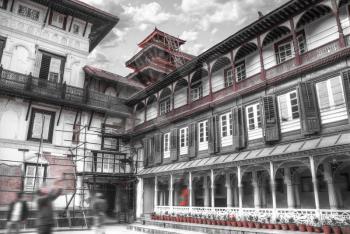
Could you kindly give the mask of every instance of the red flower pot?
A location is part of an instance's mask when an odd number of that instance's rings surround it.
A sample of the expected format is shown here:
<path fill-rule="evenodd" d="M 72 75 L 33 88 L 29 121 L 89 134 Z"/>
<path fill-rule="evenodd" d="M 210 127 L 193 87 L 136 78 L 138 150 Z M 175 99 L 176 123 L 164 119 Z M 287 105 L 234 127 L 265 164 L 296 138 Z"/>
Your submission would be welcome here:
<path fill-rule="evenodd" d="M 309 232 L 313 232 L 314 231 L 313 226 L 309 225 L 306 225 L 306 231 Z"/>
<path fill-rule="evenodd" d="M 296 224 L 294 223 L 289 223 L 288 226 L 289 230 L 293 231 L 297 231 L 297 229 L 298 229 Z"/>
<path fill-rule="evenodd" d="M 252 222 L 248 222 L 248 227 L 250 228 L 254 228 L 254 223 Z"/>
<path fill-rule="evenodd" d="M 328 225 L 323 225 L 322 228 L 324 233 L 326 234 L 330 234 L 332 230 L 330 226 Z"/>
<path fill-rule="evenodd" d="M 263 230 L 264 229 L 268 229 L 268 225 L 265 223 L 263 224 L 262 225 Z"/>
<path fill-rule="evenodd" d="M 341 234 L 342 232 L 341 228 L 338 226 L 333 226 L 332 229 L 334 234 Z"/>
<path fill-rule="evenodd" d="M 281 225 L 279 224 L 274 224 L 274 228 L 277 230 L 280 230 L 281 229 Z"/>
<path fill-rule="evenodd" d="M 246 221 L 242 221 L 242 227 L 248 227 L 248 222 Z"/>
<path fill-rule="evenodd" d="M 237 223 L 236 221 L 237 227 L 242 227 L 242 222 L 241 221 L 237 221 Z"/>
<path fill-rule="evenodd" d="M 282 230 L 288 230 L 288 224 L 281 224 Z"/>
<path fill-rule="evenodd" d="M 268 225 L 267 223 L 268 229 L 274 229 L 274 224 L 269 223 Z"/>
<path fill-rule="evenodd" d="M 231 221 L 230 224 L 231 226 L 236 227 L 238 226 L 237 222 L 235 221 Z"/>
<path fill-rule="evenodd" d="M 350 234 L 350 226 L 343 226 L 345 227 L 341 227 L 341 229 L 343 234 Z"/>
<path fill-rule="evenodd" d="M 319 233 L 323 232 L 322 231 L 322 228 L 320 227 L 314 227 L 314 232 Z"/>
<path fill-rule="evenodd" d="M 304 232 L 306 231 L 306 225 L 304 224 L 299 224 L 299 231 Z"/>
<path fill-rule="evenodd" d="M 211 224 L 211 220 L 207 219 L 206 222 L 209 226 Z"/>
<path fill-rule="evenodd" d="M 260 229 L 261 227 L 261 223 L 257 222 L 255 222 L 255 228 Z"/>

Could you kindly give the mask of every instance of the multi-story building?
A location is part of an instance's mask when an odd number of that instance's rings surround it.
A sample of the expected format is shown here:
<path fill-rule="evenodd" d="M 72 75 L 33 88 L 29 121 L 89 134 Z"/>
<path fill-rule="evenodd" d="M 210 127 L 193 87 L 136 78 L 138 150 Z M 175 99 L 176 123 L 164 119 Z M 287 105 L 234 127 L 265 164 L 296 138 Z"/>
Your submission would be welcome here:
<path fill-rule="evenodd" d="M 56 206 L 67 207 L 73 204 L 83 206 L 88 197 L 87 191 L 91 188 L 105 192 L 111 214 L 121 210 L 120 206 L 128 206 L 127 197 L 117 195 L 125 193 L 126 188 L 131 194 L 133 186 L 129 184 L 132 179 L 133 168 L 129 159 L 129 148 L 125 149 L 123 142 L 124 138 L 116 135 L 130 123 L 131 111 L 124 103 L 131 94 L 143 88 L 142 84 L 136 81 L 128 83 L 123 77 L 86 65 L 87 57 L 90 53 L 118 22 L 118 18 L 77 0 L 49 1 L 25 0 L 0 0 L 0 146 L 0 205 L 7 205 L 14 199 L 16 192 L 21 191 L 30 194 L 43 184 L 50 184 L 53 180 L 61 177 L 65 178 L 65 195 L 58 198 Z"/>
<path fill-rule="evenodd" d="M 135 124 L 130 133 L 131 143 L 137 150 L 139 158 L 143 158 L 144 169 L 138 171 L 139 180 L 137 198 L 138 215 L 156 212 L 203 214 L 220 214 L 228 212 L 243 216 L 266 215 L 285 218 L 294 215 L 295 219 L 304 219 L 316 216 L 323 218 L 336 216 L 344 217 L 349 215 L 350 205 L 349 159 L 350 127 L 349 119 L 350 105 L 350 79 L 349 54 L 350 22 L 348 1 L 323 0 L 292 0 L 265 15 L 226 39 L 162 77 L 146 84 L 144 89 L 131 97 L 127 103 L 134 109 Z"/>

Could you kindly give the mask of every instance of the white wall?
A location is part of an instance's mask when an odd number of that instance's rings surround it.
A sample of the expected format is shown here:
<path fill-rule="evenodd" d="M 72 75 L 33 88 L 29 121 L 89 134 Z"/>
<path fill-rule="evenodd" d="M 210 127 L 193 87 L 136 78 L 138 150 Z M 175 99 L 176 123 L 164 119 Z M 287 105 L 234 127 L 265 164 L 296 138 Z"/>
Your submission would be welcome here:
<path fill-rule="evenodd" d="M 329 14 L 305 26 L 305 31 L 307 46 L 307 50 L 311 50 L 327 43 L 335 40 L 338 39 L 338 35 L 336 22 L 335 17 L 331 14 Z"/>
<path fill-rule="evenodd" d="M 271 43 L 263 48 L 264 67 L 266 69 L 268 69 L 276 65 L 276 59 L 275 54 L 274 47 L 273 43 Z"/>
<path fill-rule="evenodd" d="M 224 70 L 223 68 L 213 73 L 212 74 L 212 88 L 213 92 L 219 91 L 220 90 L 224 88 L 225 86 Z"/>
<path fill-rule="evenodd" d="M 209 77 L 206 77 L 202 78 L 203 96 L 204 97 L 206 96 L 209 95 Z"/>
<path fill-rule="evenodd" d="M 176 108 L 186 105 L 187 103 L 188 88 L 183 88 L 179 90 L 174 93 L 174 108 Z"/>
<path fill-rule="evenodd" d="M 147 106 L 146 120 L 148 121 L 149 120 L 153 119 L 157 117 L 157 110 L 158 106 L 156 101 L 155 103 L 152 104 Z"/>
<path fill-rule="evenodd" d="M 248 78 L 251 76 L 256 75 L 254 74 L 260 73 L 261 69 L 260 62 L 260 57 L 258 51 L 255 51 L 255 52 L 249 55 L 245 58 L 246 76 Z"/>

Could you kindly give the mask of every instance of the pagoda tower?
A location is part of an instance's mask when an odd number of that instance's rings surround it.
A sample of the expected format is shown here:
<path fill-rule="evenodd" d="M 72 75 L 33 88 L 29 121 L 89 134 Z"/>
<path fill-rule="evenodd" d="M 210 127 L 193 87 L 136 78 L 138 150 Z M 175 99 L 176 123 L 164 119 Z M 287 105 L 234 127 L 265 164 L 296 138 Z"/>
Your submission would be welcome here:
<path fill-rule="evenodd" d="M 128 79 L 136 80 L 147 86 L 157 81 L 174 70 L 178 67 L 191 60 L 194 56 L 188 54 L 180 51 L 180 47 L 185 43 L 185 41 L 161 31 L 155 28 L 153 32 L 149 35 L 141 42 L 137 45 L 142 49 L 130 59 L 126 62 L 126 66 L 134 70 L 135 71 L 128 75 Z"/>

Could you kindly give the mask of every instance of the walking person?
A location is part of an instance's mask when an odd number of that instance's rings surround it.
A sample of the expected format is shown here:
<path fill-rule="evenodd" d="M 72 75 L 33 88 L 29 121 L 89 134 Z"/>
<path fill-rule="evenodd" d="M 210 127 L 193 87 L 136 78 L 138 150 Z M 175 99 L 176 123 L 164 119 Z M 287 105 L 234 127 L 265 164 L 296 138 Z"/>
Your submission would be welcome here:
<path fill-rule="evenodd" d="M 104 224 L 105 220 L 105 213 L 107 209 L 107 204 L 104 198 L 103 197 L 102 193 L 97 193 L 96 192 L 95 197 L 93 200 L 92 206 L 94 213 L 94 218 L 95 234 L 105 234 Z"/>
<path fill-rule="evenodd" d="M 10 234 L 13 233 L 18 234 L 19 232 L 21 222 L 23 222 L 27 219 L 28 215 L 28 209 L 27 202 L 23 199 L 22 198 L 22 192 L 18 192 L 16 198 L 16 200 L 11 203 L 9 207 L 9 210 L 7 218 L 7 223 L 6 227 L 7 229 L 6 234 Z"/>
<path fill-rule="evenodd" d="M 54 218 L 53 201 L 58 198 L 61 194 L 63 189 L 57 186 L 58 182 L 62 181 L 62 179 L 55 181 L 54 186 L 53 188 L 42 188 L 37 191 L 38 199 L 37 197 L 38 219 L 38 233 L 41 234 L 51 234 L 53 225 L 54 225 Z"/>

